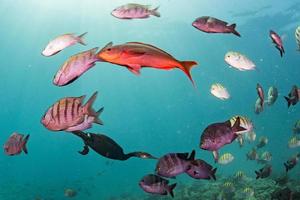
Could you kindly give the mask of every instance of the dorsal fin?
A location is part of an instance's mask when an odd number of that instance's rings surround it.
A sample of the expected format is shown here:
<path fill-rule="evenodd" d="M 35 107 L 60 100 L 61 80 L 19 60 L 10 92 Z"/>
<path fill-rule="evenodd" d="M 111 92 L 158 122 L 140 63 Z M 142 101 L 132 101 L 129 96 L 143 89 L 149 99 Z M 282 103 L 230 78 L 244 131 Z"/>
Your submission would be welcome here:
<path fill-rule="evenodd" d="M 163 50 L 158 48 L 158 47 L 152 45 L 139 42 L 128 42 L 125 44 L 136 44 L 144 46 L 150 48 L 154 48 L 156 50 L 161 52 L 162 53 L 167 55 L 171 57 L 174 59 L 173 56 Z"/>

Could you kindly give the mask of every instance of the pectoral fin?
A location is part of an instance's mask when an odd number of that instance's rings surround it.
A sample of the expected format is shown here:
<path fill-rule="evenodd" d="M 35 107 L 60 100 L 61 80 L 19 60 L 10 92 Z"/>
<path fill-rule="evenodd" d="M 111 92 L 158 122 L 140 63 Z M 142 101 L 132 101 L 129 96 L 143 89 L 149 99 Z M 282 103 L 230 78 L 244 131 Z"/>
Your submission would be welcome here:
<path fill-rule="evenodd" d="M 129 65 L 128 66 L 128 70 L 135 74 L 136 75 L 140 75 L 140 73 L 141 65 L 135 64 L 131 64 Z"/>

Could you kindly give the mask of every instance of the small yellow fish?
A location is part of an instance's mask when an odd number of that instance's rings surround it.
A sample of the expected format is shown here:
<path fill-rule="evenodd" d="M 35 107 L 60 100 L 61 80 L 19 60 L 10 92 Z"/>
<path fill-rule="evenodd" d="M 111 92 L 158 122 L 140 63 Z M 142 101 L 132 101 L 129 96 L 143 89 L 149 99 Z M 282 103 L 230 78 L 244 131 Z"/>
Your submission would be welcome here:
<path fill-rule="evenodd" d="M 227 182 L 224 182 L 223 187 L 223 192 L 226 192 L 224 193 L 229 192 L 233 192 L 235 189 L 233 182 L 229 181 L 225 181 Z"/>
<path fill-rule="evenodd" d="M 226 165 L 230 163 L 234 160 L 234 156 L 230 153 L 226 153 L 224 154 L 218 159 L 218 163 L 224 165 Z"/>
<path fill-rule="evenodd" d="M 298 49 L 300 52 L 300 26 L 298 26 L 295 32 L 296 44 L 297 42 Z"/>
<path fill-rule="evenodd" d="M 254 191 L 252 188 L 248 187 L 247 187 L 245 188 L 244 188 L 243 192 L 244 196 L 250 198 L 248 197 L 253 197 L 255 192 Z"/>
<path fill-rule="evenodd" d="M 237 171 L 235 175 L 235 178 L 240 180 L 244 178 L 245 176 L 244 172 L 240 170 L 241 171 Z"/>
<path fill-rule="evenodd" d="M 229 93 L 225 87 L 219 83 L 214 83 L 216 84 L 212 84 L 210 91 L 212 95 L 222 100 L 226 100 L 230 98 L 230 94 Z"/>
<path fill-rule="evenodd" d="M 254 142 L 256 139 L 256 133 L 253 131 L 249 131 L 251 132 L 246 133 L 246 135 L 245 135 L 247 140 L 250 142 Z"/>
<path fill-rule="evenodd" d="M 291 148 L 295 148 L 300 147 L 300 141 L 297 136 L 293 136 L 289 141 L 288 143 L 288 147 Z"/>

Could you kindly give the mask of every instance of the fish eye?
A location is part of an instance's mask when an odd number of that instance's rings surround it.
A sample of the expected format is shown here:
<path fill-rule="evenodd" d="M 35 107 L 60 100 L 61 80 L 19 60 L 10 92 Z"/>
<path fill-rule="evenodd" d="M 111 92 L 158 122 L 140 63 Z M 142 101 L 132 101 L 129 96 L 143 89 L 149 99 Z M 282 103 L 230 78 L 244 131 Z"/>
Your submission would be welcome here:
<path fill-rule="evenodd" d="M 111 48 L 108 48 L 107 51 L 111 51 Z"/>

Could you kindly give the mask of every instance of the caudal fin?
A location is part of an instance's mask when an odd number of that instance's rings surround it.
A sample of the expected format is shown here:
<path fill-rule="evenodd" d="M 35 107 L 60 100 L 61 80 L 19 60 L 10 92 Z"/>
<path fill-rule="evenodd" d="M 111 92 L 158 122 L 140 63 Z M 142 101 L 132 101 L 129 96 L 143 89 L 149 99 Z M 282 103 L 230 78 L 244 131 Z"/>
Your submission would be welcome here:
<path fill-rule="evenodd" d="M 215 176 L 217 169 L 218 168 L 214 168 L 210 173 L 211 178 L 213 178 L 216 182 L 216 176 Z"/>
<path fill-rule="evenodd" d="M 96 99 L 98 92 L 96 91 L 90 98 L 84 106 L 84 110 L 85 114 L 87 114 L 91 116 L 97 116 L 97 113 L 93 110 L 92 106 L 94 102 Z"/>
<path fill-rule="evenodd" d="M 236 29 L 236 24 L 231 24 L 233 25 L 230 25 L 231 30 L 233 34 L 239 37 L 241 37 L 240 33 L 236 31 L 235 27 Z"/>
<path fill-rule="evenodd" d="M 24 143 L 23 148 L 22 148 L 25 154 L 28 154 L 28 151 L 26 145 L 29 139 L 30 135 L 29 134 L 25 136 L 27 137 L 24 138 Z"/>
<path fill-rule="evenodd" d="M 155 8 L 156 9 L 151 10 L 151 15 L 158 17 L 160 17 L 161 16 L 159 12 L 158 13 L 159 6 Z"/>
<path fill-rule="evenodd" d="M 101 121 L 100 116 L 104 109 L 104 107 L 100 108 L 96 113 L 95 117 L 95 121 L 94 122 L 100 125 L 103 125 L 104 124 L 102 120 Z"/>
<path fill-rule="evenodd" d="M 84 36 L 89 32 L 86 32 L 82 34 L 77 37 L 78 43 L 79 43 L 86 46 L 86 44 L 84 40 Z"/>
<path fill-rule="evenodd" d="M 177 184 L 175 184 L 177 183 L 173 184 L 169 186 L 168 187 L 167 189 L 172 198 L 174 198 L 174 194 L 173 191 L 175 188 Z"/>
<path fill-rule="evenodd" d="M 260 177 L 260 173 L 257 171 L 255 171 L 256 175 L 256 179 L 259 179 Z"/>
<path fill-rule="evenodd" d="M 284 165 L 287 173 L 289 171 L 289 167 L 285 162 Z"/>
<path fill-rule="evenodd" d="M 290 107 L 292 102 L 291 103 L 291 99 L 285 96 L 284 97 L 288 104 L 288 109 Z"/>
<path fill-rule="evenodd" d="M 232 125 L 232 129 L 238 136 L 239 134 L 239 132 L 243 131 L 247 130 L 246 129 L 240 126 L 240 117 L 237 117 L 237 118 L 233 126 Z"/>
<path fill-rule="evenodd" d="M 182 70 L 184 71 L 184 72 L 188 77 L 194 86 L 195 86 L 194 80 L 193 80 L 190 72 L 192 67 L 198 64 L 197 62 L 193 61 L 182 61 L 181 64 L 183 68 Z"/>

